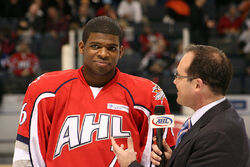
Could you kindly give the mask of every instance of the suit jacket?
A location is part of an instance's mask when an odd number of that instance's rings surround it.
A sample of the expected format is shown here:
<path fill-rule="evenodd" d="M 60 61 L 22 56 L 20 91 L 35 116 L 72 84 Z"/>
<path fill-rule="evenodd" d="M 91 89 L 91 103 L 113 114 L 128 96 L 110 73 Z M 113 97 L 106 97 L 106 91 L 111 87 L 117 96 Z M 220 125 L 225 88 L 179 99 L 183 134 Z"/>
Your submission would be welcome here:
<path fill-rule="evenodd" d="M 249 149 L 248 146 L 248 140 L 243 119 L 241 118 L 233 107 L 227 99 L 208 110 L 183 137 L 177 148 L 173 151 L 172 156 L 168 163 L 168 167 L 245 167 L 248 160 Z"/>

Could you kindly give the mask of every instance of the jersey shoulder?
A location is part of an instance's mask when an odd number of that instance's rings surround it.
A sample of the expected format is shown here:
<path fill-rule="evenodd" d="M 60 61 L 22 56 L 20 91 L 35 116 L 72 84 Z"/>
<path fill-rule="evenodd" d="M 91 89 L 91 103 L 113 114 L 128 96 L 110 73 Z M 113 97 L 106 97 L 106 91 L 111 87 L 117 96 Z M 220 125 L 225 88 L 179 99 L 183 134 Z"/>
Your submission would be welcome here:
<path fill-rule="evenodd" d="M 160 87 L 160 86 L 148 79 L 124 73 L 121 73 L 118 83 L 119 84 L 127 90 L 128 90 L 133 97 L 135 101 L 139 100 L 138 103 L 142 103 L 146 100 L 151 101 L 152 99 L 158 101 L 158 100 L 161 101 L 166 97 L 163 91 Z"/>
<path fill-rule="evenodd" d="M 151 89 L 156 86 L 159 86 L 150 80 L 142 77 L 130 75 L 131 74 L 122 73 L 121 71 L 120 76 L 120 77 L 118 82 L 125 86 L 125 87 L 129 87 L 131 89 L 135 89 L 139 91 L 144 91 L 148 89 Z"/>
<path fill-rule="evenodd" d="M 44 92 L 54 92 L 63 84 L 71 80 L 79 78 L 78 77 L 77 73 L 78 74 L 77 70 L 73 69 L 69 70 L 59 71 L 57 71 L 45 73 L 37 78 L 32 82 L 30 84 L 27 91 Z"/>

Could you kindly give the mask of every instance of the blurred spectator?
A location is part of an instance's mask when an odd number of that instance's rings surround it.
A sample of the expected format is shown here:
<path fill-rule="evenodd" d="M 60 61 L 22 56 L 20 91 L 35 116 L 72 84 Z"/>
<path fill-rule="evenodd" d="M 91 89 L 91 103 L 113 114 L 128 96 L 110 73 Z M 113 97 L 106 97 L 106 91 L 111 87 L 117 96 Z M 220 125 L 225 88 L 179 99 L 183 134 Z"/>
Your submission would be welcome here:
<path fill-rule="evenodd" d="M 2 47 L 2 52 L 6 54 L 10 55 L 15 51 L 16 43 L 15 44 L 16 37 L 16 33 L 11 31 L 11 30 L 7 28 L 4 28 L 0 30 L 0 40 Z"/>
<path fill-rule="evenodd" d="M 66 19 L 62 14 L 61 16 L 57 8 L 53 6 L 49 6 L 47 10 L 47 17 L 45 25 L 45 33 L 42 38 L 40 47 L 39 52 L 39 57 L 43 58 L 48 57 L 52 58 L 53 57 L 60 57 L 61 53 L 61 46 L 66 43 L 68 42 L 68 37 L 69 23 L 70 23 L 68 19 Z"/>
<path fill-rule="evenodd" d="M 154 52 L 158 46 L 157 46 L 159 41 L 162 40 L 163 40 L 166 45 L 168 45 L 168 43 L 164 36 L 159 32 L 154 32 L 150 24 L 145 24 L 143 29 L 143 33 L 139 35 L 139 42 L 141 46 L 141 52 L 143 56 L 148 52 L 152 51 Z"/>
<path fill-rule="evenodd" d="M 34 2 L 30 5 L 28 10 L 25 15 L 25 18 L 28 22 L 30 27 L 34 33 L 43 33 L 44 31 L 44 22 L 43 18 L 44 16 L 43 12 L 40 8 L 40 5 L 39 4 Z"/>
<path fill-rule="evenodd" d="M 73 9 L 72 11 L 70 4 L 69 6 L 68 0 L 49 0 L 47 5 L 47 9 L 51 7 L 53 7 L 57 9 L 57 11 L 61 17 L 64 17 L 64 19 L 69 20 L 71 20 L 73 15 Z"/>
<path fill-rule="evenodd" d="M 173 62 L 173 60 L 166 48 L 166 44 L 164 39 L 158 39 L 157 42 L 156 48 L 155 48 L 147 53 L 146 54 L 143 58 L 139 67 L 139 69 L 143 74 L 156 75 L 169 75 L 170 73 L 170 69 L 171 65 Z"/>
<path fill-rule="evenodd" d="M 40 43 L 42 36 L 42 34 L 38 32 L 34 31 L 34 30 L 30 25 L 30 24 L 27 19 L 24 18 L 20 19 L 16 32 L 19 40 L 24 40 L 30 43 L 31 51 L 37 54 L 39 51 L 40 47 Z"/>
<path fill-rule="evenodd" d="M 29 41 L 30 44 L 31 42 L 31 48 L 32 52 L 38 53 L 40 48 L 40 42 L 45 29 L 44 26 L 44 18 L 43 13 L 38 2 L 33 2 L 30 6 L 28 10 L 25 15 L 25 17 L 20 19 L 18 25 L 17 30 L 17 34 L 19 39 Z"/>
<path fill-rule="evenodd" d="M 250 1 L 248 0 L 243 0 L 239 3 L 238 8 L 241 13 L 242 13 L 242 17 L 245 18 L 246 18 L 249 12 L 250 8 Z"/>
<path fill-rule="evenodd" d="M 45 19 L 46 15 L 46 10 L 48 6 L 47 5 L 47 0 L 33 0 L 30 4 L 34 3 L 38 5 L 39 10 L 38 13 L 39 15 L 44 17 Z"/>
<path fill-rule="evenodd" d="M 72 16 L 76 16 L 77 15 L 78 7 L 81 5 L 78 5 L 79 1 L 80 0 L 67 0 L 69 7 L 70 7 Z"/>
<path fill-rule="evenodd" d="M 127 36 L 126 33 L 127 30 L 125 30 L 131 27 L 129 25 L 126 21 L 120 18 L 119 23 L 121 27 L 125 33 L 123 40 L 124 54 L 120 60 L 119 59 L 118 67 L 120 71 L 134 75 L 138 75 L 138 67 L 141 60 L 141 55 L 134 50 L 131 45 L 131 41 L 128 40 L 130 37 Z"/>
<path fill-rule="evenodd" d="M 17 52 L 12 55 L 9 60 L 10 65 L 10 71 L 16 76 L 20 77 L 35 76 L 39 74 L 40 70 L 39 60 L 37 56 L 34 53 L 30 52 L 30 50 L 28 42 L 24 40 L 21 40 L 17 47 Z"/>
<path fill-rule="evenodd" d="M 125 53 L 123 54 L 128 54 L 130 55 L 134 53 L 133 49 L 132 48 L 128 39 L 128 37 L 126 37 L 126 33 L 124 33 L 123 42 L 124 51 Z M 130 27 L 127 21 L 122 19 L 121 20 L 120 18 L 119 23 L 123 31 L 126 32 L 126 30 L 129 26 Z"/>
<path fill-rule="evenodd" d="M 119 17 L 124 19 L 130 22 L 137 23 L 143 22 L 142 21 L 142 19 L 143 15 L 141 5 L 138 1 L 134 0 L 122 0 L 119 5 L 118 8 L 117 12 Z"/>
<path fill-rule="evenodd" d="M 204 4 L 205 6 L 206 0 L 194 0 L 194 5 L 191 6 L 190 15 L 190 28 L 191 42 L 195 44 L 206 44 L 208 43 L 209 31 L 210 28 L 214 28 L 215 27 L 215 23 L 214 21 L 209 19 L 205 12 L 204 13 L 203 8 Z"/>
<path fill-rule="evenodd" d="M 250 18 L 247 18 L 245 21 L 246 26 L 247 28 L 242 31 L 239 37 L 240 47 L 241 45 L 242 51 L 245 55 L 250 55 Z M 249 59 L 250 61 L 250 58 Z"/>
<path fill-rule="evenodd" d="M 47 10 L 48 17 L 46 21 L 46 35 L 48 35 L 54 38 L 55 39 L 59 39 L 61 42 L 61 44 L 64 44 L 68 42 L 68 36 L 69 24 L 69 20 L 67 19 L 62 15 L 61 16 L 57 8 L 53 6 L 50 6 Z"/>
<path fill-rule="evenodd" d="M 78 14 L 74 17 L 70 24 L 70 28 L 78 29 L 79 28 L 83 28 L 86 23 L 93 17 L 95 16 L 92 14 L 91 13 L 89 10 L 89 4 L 87 3 L 81 3 L 78 10 Z"/>
<path fill-rule="evenodd" d="M 100 8 L 97 10 L 96 15 L 96 16 L 100 16 L 105 15 L 110 17 L 114 19 L 117 19 L 117 16 L 115 11 L 112 7 L 111 4 L 107 4 L 109 3 L 105 4 Z"/>
<path fill-rule="evenodd" d="M 32 42 L 32 37 L 34 32 L 30 27 L 30 25 L 28 21 L 24 18 L 20 19 L 20 20 L 18 24 L 17 31 L 16 29 L 17 34 L 20 39 L 23 39 L 27 41 Z"/>
<path fill-rule="evenodd" d="M 147 13 L 148 8 L 153 7 L 157 5 L 157 0 L 139 0 L 140 3 L 142 7 L 142 11 L 143 13 Z"/>
<path fill-rule="evenodd" d="M 39 7 L 40 10 L 38 11 L 43 13 L 41 14 L 41 15 L 45 14 L 43 12 L 43 9 L 45 1 L 43 0 L 34 0 L 30 3 L 33 4 L 31 3 L 36 3 Z"/>
<path fill-rule="evenodd" d="M 207 0 L 203 7 L 204 12 L 205 12 L 209 19 L 210 18 L 211 20 L 215 20 L 217 21 L 221 15 L 221 12 L 223 12 L 223 10 L 221 10 L 220 6 L 216 6 L 216 1 L 218 0 Z M 220 13 L 218 12 L 219 10 L 220 12 Z"/>
<path fill-rule="evenodd" d="M 25 91 L 29 83 L 33 80 L 39 75 L 40 75 L 40 66 L 38 57 L 33 53 L 30 50 L 28 42 L 24 40 L 23 40 L 21 41 L 20 41 L 17 47 L 17 52 L 10 56 L 9 63 L 10 74 L 9 83 L 8 83 L 11 88 L 10 90 L 14 90 L 18 89 L 17 91 L 21 90 L 21 92 Z"/>
<path fill-rule="evenodd" d="M 224 15 L 220 17 L 218 24 L 217 30 L 220 35 L 224 35 L 224 36 L 229 38 L 230 39 L 232 38 L 233 40 L 237 38 L 241 29 L 242 24 L 244 20 L 244 19 L 238 10 L 237 6 L 234 4 L 230 4 L 228 10 Z"/>
<path fill-rule="evenodd" d="M 187 18 L 190 14 L 190 8 L 188 4 L 183 0 L 167 0 L 165 4 L 166 10 L 166 15 L 173 19 L 175 20 L 173 21 L 183 21 L 187 20 Z"/>
<path fill-rule="evenodd" d="M 85 5 L 87 8 L 88 6 L 88 13 L 92 19 L 95 15 L 96 11 L 96 9 L 91 5 L 93 4 L 91 0 L 80 0 L 80 5 L 78 6 Z"/>
<path fill-rule="evenodd" d="M 171 73 L 174 74 L 175 74 L 176 70 L 177 67 L 180 61 L 184 54 L 183 53 L 183 41 L 181 40 L 176 42 L 175 50 L 173 54 L 174 54 L 173 59 L 174 57 L 174 62 L 171 67 Z"/>

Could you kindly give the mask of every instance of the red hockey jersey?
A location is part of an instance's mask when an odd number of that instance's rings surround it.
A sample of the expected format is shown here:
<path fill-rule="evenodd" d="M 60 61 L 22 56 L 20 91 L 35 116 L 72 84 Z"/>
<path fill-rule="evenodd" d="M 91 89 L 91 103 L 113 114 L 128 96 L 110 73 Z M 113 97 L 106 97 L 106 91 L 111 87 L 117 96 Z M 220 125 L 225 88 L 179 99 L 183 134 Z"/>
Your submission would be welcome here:
<path fill-rule="evenodd" d="M 127 148 L 127 137 L 132 136 L 134 144 L 134 148 L 137 153 L 137 160 L 146 167 L 150 165 L 150 157 L 153 132 L 149 125 L 149 116 L 153 113 L 155 105 L 164 104 L 167 114 L 170 112 L 167 100 L 161 88 L 157 85 L 149 80 L 123 73 L 116 69 L 116 75 L 109 83 L 104 86 L 95 98 L 89 86 L 82 75 L 81 69 L 52 72 L 44 74 L 31 83 L 26 93 L 23 103 L 18 130 L 17 140 L 27 144 L 29 148 L 30 159 L 33 166 L 45 166 L 49 167 L 70 166 L 78 167 L 79 166 L 110 166 L 119 166 L 117 159 L 112 150 L 110 137 L 114 137 L 119 145 L 124 144 Z M 175 142 L 171 128 L 166 131 L 166 139 L 169 145 L 173 146 Z M 16 155 L 21 153 L 15 150 Z"/>

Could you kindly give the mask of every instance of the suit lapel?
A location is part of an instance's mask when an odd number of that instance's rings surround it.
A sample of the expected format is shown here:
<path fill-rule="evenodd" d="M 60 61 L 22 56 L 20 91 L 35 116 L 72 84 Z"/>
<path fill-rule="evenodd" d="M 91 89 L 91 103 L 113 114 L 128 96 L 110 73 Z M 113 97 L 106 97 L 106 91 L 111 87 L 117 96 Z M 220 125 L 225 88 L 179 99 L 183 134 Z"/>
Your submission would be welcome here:
<path fill-rule="evenodd" d="M 168 163 L 168 167 L 171 166 L 171 165 L 178 154 L 178 152 L 182 149 L 185 144 L 189 144 L 188 143 L 191 139 L 196 137 L 196 135 L 198 135 L 200 130 L 205 126 L 215 117 L 221 112 L 225 112 L 224 111 L 232 106 L 227 99 L 222 102 L 218 104 L 210 109 L 196 122 L 194 126 L 192 126 L 190 130 L 184 135 L 181 141 L 177 147 L 173 152 L 170 160 Z"/>
<path fill-rule="evenodd" d="M 177 147 L 175 148 L 173 152 L 170 160 L 168 164 L 168 166 L 172 166 L 171 165 L 175 158 L 178 154 L 178 152 L 182 149 L 184 145 L 188 144 L 188 142 L 198 134 L 200 130 L 200 127 L 195 124 L 195 126 L 191 127 L 191 128 L 183 137 L 181 141 Z"/>

